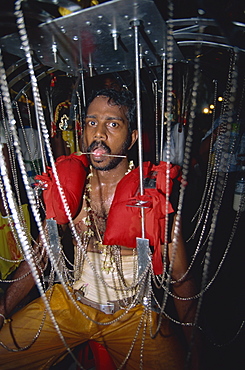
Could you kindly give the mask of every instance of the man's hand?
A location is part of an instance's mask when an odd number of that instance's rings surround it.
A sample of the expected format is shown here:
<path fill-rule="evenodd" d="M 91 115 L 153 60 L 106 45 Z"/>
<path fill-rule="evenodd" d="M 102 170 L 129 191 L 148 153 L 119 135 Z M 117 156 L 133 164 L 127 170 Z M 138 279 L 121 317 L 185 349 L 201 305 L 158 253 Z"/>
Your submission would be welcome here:
<path fill-rule="evenodd" d="M 4 319 L 5 319 L 4 315 L 0 314 L 0 331 L 4 323 Z"/>

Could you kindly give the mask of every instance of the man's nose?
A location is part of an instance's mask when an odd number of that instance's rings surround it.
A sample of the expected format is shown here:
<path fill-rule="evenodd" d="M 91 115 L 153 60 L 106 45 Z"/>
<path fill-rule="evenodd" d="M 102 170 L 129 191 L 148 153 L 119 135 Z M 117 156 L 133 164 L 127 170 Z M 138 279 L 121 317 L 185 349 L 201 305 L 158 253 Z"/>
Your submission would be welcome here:
<path fill-rule="evenodd" d="M 106 129 L 104 125 L 100 124 L 96 127 L 96 130 L 94 134 L 95 139 L 106 140 L 107 136 Z"/>

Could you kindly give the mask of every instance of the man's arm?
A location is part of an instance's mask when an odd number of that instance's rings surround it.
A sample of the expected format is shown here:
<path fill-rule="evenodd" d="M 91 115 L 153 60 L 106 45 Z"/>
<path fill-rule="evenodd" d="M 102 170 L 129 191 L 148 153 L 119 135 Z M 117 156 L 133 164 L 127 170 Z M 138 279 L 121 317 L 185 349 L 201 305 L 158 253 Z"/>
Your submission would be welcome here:
<path fill-rule="evenodd" d="M 4 317 L 7 318 L 18 304 L 22 301 L 34 286 L 35 284 L 30 268 L 27 262 L 23 261 L 19 266 L 16 271 L 14 275 L 13 280 L 20 278 L 26 274 L 28 275 L 22 279 L 18 280 L 11 283 L 7 290 L 0 300 L 0 329 L 4 322 Z"/>
<path fill-rule="evenodd" d="M 169 260 L 172 261 L 173 260 L 171 276 L 172 280 L 177 281 L 186 273 L 188 266 L 188 261 L 186 253 L 185 246 L 181 230 L 181 224 L 179 227 L 178 233 L 176 236 L 174 231 L 176 222 L 176 215 L 175 218 L 172 229 L 172 242 L 168 245 L 169 251 Z M 193 322 L 195 315 L 195 311 L 196 301 L 192 300 L 182 301 L 184 300 L 174 299 L 175 305 L 180 321 L 187 322 Z M 196 289 L 194 281 L 188 274 L 184 279 L 179 282 L 172 284 L 173 288 L 173 292 L 176 296 L 183 297 L 190 297 L 196 294 Z"/>
<path fill-rule="evenodd" d="M 173 263 L 171 276 L 172 280 L 177 281 L 186 273 L 188 266 L 188 261 L 185 248 L 185 244 L 183 239 L 180 224 L 178 235 L 174 236 L 174 231 L 176 220 L 176 216 L 172 230 L 172 241 L 169 245 L 169 260 L 173 259 Z M 201 340 L 201 334 L 198 329 L 192 326 L 182 326 L 183 331 L 188 344 L 192 346 L 191 351 L 191 356 L 190 369 L 194 369 L 196 370 L 200 369 L 201 347 L 202 347 Z M 197 309 L 197 299 L 187 300 L 181 300 L 174 297 L 174 303 L 180 322 L 185 323 L 194 323 Z M 172 292 L 175 296 L 185 298 L 192 297 L 197 293 L 195 281 L 191 275 L 187 274 L 184 279 L 179 282 L 172 284 Z M 192 338 L 194 332 L 194 342 Z"/>
<path fill-rule="evenodd" d="M 15 272 L 13 278 L 14 281 L 10 284 L 4 295 L 0 299 L 0 330 L 3 325 L 4 321 L 4 316 L 7 320 L 8 317 L 19 303 L 24 299 L 35 285 L 35 281 L 32 275 L 30 267 L 27 261 L 22 261 L 19 266 Z M 37 267 L 40 273 L 45 268 L 47 261 L 47 255 L 43 251 L 42 242 L 40 245 L 40 237 L 38 237 L 37 242 L 38 242 L 35 248 L 35 253 L 39 261 Z M 59 232 L 63 234 L 68 229 L 67 224 L 63 224 L 65 225 L 60 225 Z M 46 220 L 43 221 L 45 227 L 45 223 L 46 225 Z M 20 278 L 25 275 L 27 275 L 23 278 Z"/>

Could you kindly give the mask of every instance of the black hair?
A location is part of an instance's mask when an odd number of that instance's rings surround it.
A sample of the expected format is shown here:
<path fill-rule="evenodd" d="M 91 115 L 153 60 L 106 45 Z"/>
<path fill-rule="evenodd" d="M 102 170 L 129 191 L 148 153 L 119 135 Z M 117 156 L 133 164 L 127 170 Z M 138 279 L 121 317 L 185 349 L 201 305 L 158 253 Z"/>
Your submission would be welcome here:
<path fill-rule="evenodd" d="M 88 107 L 93 100 L 98 96 L 105 96 L 109 98 L 107 102 L 112 102 L 116 105 L 121 106 L 123 106 L 127 108 L 126 116 L 128 120 L 129 124 L 129 128 L 130 132 L 136 128 L 136 105 L 134 97 L 131 91 L 124 89 L 123 89 L 119 91 L 112 89 L 100 89 L 102 90 L 94 91 L 88 101 L 87 107 L 85 112 L 85 116 L 86 116 L 87 110 Z"/>

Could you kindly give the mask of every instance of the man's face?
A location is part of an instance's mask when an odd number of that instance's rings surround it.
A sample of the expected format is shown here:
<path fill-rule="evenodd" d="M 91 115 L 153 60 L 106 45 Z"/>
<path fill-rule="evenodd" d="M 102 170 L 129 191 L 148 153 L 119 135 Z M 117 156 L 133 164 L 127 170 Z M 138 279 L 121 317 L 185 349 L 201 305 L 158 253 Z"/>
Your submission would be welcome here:
<path fill-rule="evenodd" d="M 128 120 L 126 116 L 126 107 L 115 105 L 112 102 L 108 104 L 108 97 L 102 96 L 97 96 L 91 103 L 88 108 L 86 117 L 85 118 L 85 122 L 83 136 L 83 151 L 94 153 L 89 156 L 92 166 L 96 169 L 104 171 L 114 168 L 119 164 L 122 158 L 110 156 L 106 156 L 106 154 L 114 155 L 127 155 L 128 150 L 133 144 L 135 140 L 133 138 L 136 132 L 130 133 L 129 131 Z"/>

